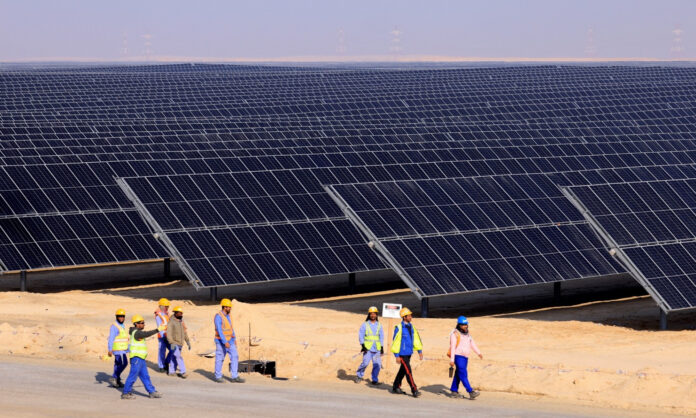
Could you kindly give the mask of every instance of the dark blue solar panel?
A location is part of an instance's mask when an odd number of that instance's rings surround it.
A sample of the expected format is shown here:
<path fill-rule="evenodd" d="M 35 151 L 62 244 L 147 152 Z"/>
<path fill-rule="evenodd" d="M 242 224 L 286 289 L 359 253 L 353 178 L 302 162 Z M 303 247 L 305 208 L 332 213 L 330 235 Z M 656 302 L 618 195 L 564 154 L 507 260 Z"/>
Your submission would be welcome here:
<path fill-rule="evenodd" d="M 696 260 L 691 255 L 696 249 L 696 229 L 694 225 L 696 202 L 693 197 L 696 193 L 696 180 L 690 179 L 635 182 L 569 187 L 568 191 L 581 206 L 587 209 L 589 217 L 611 246 L 615 247 L 633 274 L 647 286 L 666 310 L 676 310 L 696 307 L 696 283 L 690 279 L 696 275 Z"/>

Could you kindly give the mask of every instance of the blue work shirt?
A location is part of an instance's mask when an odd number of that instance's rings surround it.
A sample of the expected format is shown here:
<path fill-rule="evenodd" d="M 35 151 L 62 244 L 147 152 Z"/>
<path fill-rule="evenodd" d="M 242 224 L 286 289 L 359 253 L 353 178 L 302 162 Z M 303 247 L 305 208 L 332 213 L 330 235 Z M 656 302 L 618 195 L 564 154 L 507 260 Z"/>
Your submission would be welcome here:
<path fill-rule="evenodd" d="M 156 322 L 157 327 L 161 326 L 164 323 L 161 317 L 155 312 L 155 316 Z M 159 337 L 162 338 L 164 338 L 166 331 L 160 331 L 159 333 Z M 168 313 L 163 312 L 165 311 L 159 311 L 164 315 L 168 315 Z"/>
<path fill-rule="evenodd" d="M 115 338 L 119 335 L 120 331 L 117 327 L 116 324 L 112 324 L 110 328 L 110 333 L 108 339 L 108 351 L 112 351 L 113 345 Z M 125 325 L 121 324 L 120 326 L 124 329 L 125 329 Z"/>
<path fill-rule="evenodd" d="M 379 329 L 379 340 L 382 347 L 384 346 L 384 337 L 383 328 L 379 326 L 379 322 L 365 321 L 361 326 L 359 332 L 359 342 L 362 346 L 365 341 L 365 333 L 368 322 L 373 335 L 377 334 Z M 381 350 L 377 349 L 377 344 L 373 344 L 373 345 L 369 351 L 374 352 L 378 352 Z"/>
<path fill-rule="evenodd" d="M 402 329 L 401 346 L 399 352 L 394 354 L 395 357 L 404 356 L 409 356 L 413 354 L 413 348 L 414 334 L 413 327 L 410 323 L 402 322 Z M 394 331 L 394 339 L 398 332 L 398 324 Z M 418 350 L 418 354 L 422 352 L 422 350 Z"/>
<path fill-rule="evenodd" d="M 218 334 L 224 342 L 224 335 L 222 327 L 222 320 L 219 315 L 215 315 L 214 322 L 215 328 Z M 236 333 L 233 328 L 233 331 L 232 336 L 229 340 L 228 343 L 233 344 L 234 341 L 236 337 Z M 230 317 L 229 315 L 225 315 L 225 316 L 230 322 L 231 323 Z M 217 338 L 214 340 L 218 341 Z"/>

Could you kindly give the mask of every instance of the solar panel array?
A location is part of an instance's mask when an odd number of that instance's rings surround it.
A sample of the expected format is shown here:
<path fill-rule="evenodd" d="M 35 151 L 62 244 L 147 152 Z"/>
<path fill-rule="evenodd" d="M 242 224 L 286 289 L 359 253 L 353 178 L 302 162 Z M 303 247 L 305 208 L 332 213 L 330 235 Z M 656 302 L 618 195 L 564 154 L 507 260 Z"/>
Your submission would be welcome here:
<path fill-rule="evenodd" d="M 632 272 L 644 284 L 667 311 L 687 309 L 696 307 L 696 214 L 696 177 L 687 179 L 615 183 L 572 187 L 567 188 L 568 193 L 586 213 L 587 217 L 612 247 L 616 250 Z"/>
<path fill-rule="evenodd" d="M 176 256 L 194 285 L 211 286 L 390 268 L 394 259 L 380 260 L 366 248 L 366 239 L 329 195 L 324 186 L 392 182 L 401 186 L 422 181 L 486 182 L 465 178 L 489 176 L 488 188 L 507 175 L 547 174 L 545 194 L 554 186 L 680 178 L 696 160 L 694 99 L 696 72 L 693 68 L 638 67 L 520 66 L 489 68 L 447 68 L 281 67 L 181 64 L 148 66 L 10 68 L 0 72 L 0 252 L 0 268 L 17 270 Z M 519 198 L 446 205 L 427 207 L 430 224 L 419 224 L 412 214 L 426 210 L 424 206 L 406 207 L 398 217 L 370 224 L 384 242 L 428 238 L 430 234 L 492 237 L 535 229 L 587 235 L 587 226 L 560 196 L 541 200 Z M 600 275 L 620 271 L 622 267 L 604 256 L 561 271 L 560 264 L 550 269 L 526 264 L 504 281 L 501 275 L 514 258 L 504 254 L 494 275 L 475 272 L 481 288 Z M 456 280 L 445 286 L 439 272 L 423 274 L 418 285 L 409 283 L 420 296 L 472 290 L 470 276 L 447 267 Z M 542 204 L 540 212 L 560 225 L 543 223 L 530 212 L 508 211 L 511 205 Z M 597 239 L 588 236 L 591 247 L 570 246 L 568 251 L 596 251 Z M 565 249 L 538 253 L 564 256 Z M 376 209 L 390 202 L 368 201 Z M 445 231 L 439 221 L 458 230 Z M 163 236 L 159 242 L 151 236 L 156 231 Z"/>

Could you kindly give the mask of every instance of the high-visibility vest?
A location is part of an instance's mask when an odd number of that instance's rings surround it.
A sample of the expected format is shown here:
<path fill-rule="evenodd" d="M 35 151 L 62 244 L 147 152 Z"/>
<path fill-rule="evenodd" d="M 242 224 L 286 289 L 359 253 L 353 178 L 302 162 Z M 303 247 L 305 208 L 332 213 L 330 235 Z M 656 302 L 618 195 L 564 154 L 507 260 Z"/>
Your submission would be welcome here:
<path fill-rule="evenodd" d="M 124 351 L 128 350 L 129 342 L 129 338 L 128 334 L 123 325 L 117 322 L 114 324 L 119 332 L 119 333 L 114 340 L 112 348 L 112 351 Z"/>
<path fill-rule="evenodd" d="M 234 333 L 231 316 L 229 318 L 221 311 L 216 314 L 217 317 L 218 315 L 221 319 L 222 328 L 223 334 L 225 338 L 225 342 L 229 341 L 234 335 Z M 217 327 L 215 327 L 215 339 L 222 340 L 218 332 Z"/>
<path fill-rule="evenodd" d="M 379 334 L 382 327 L 380 323 L 377 323 L 378 327 L 376 335 L 372 333 L 372 330 L 370 326 L 370 321 L 366 321 L 364 341 L 365 348 L 369 351 L 375 343 L 377 350 L 381 350 L 382 346 L 379 338 Z"/>
<path fill-rule="evenodd" d="M 169 316 L 164 314 L 163 312 L 158 309 L 155 313 L 155 318 L 159 317 L 161 319 L 162 323 L 165 327 L 164 333 L 161 336 L 160 333 L 157 334 L 159 339 L 166 337 L 166 328 L 169 320 Z"/>
<path fill-rule="evenodd" d="M 397 328 L 397 332 L 393 341 L 392 346 L 392 353 L 397 354 L 399 353 L 401 348 L 402 330 L 402 325 L 398 323 Z M 422 342 L 418 332 L 412 324 L 413 334 L 414 332 L 413 339 L 413 349 L 416 351 L 422 351 Z"/>
<path fill-rule="evenodd" d="M 455 351 L 456 349 L 460 343 L 461 339 L 461 334 L 458 330 L 454 330 L 450 335 L 451 337 L 452 333 L 455 333 L 456 331 L 456 338 Z M 447 352 L 447 357 L 451 357 L 451 347 L 450 347 Z"/>
<path fill-rule="evenodd" d="M 145 339 L 140 340 L 136 340 L 134 336 L 137 329 L 131 333 L 130 340 L 130 353 L 129 358 L 138 357 L 144 360 L 147 356 L 147 345 Z"/>

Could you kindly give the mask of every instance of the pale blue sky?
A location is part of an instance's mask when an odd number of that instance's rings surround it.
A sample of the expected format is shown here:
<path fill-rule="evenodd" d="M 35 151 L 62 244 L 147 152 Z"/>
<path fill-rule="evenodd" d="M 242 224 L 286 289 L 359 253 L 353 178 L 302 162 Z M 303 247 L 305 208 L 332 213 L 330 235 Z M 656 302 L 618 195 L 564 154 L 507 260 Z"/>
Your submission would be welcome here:
<path fill-rule="evenodd" d="M 238 58 L 272 58 L 298 56 L 378 56 L 394 54 L 391 31 L 396 27 L 402 31 L 400 46 L 402 55 L 421 55 L 495 57 L 587 57 L 593 50 L 596 57 L 638 57 L 675 58 L 680 55 L 670 51 L 674 44 L 672 31 L 678 25 L 683 31 L 681 57 L 696 57 L 696 0 L 464 0 L 454 1 L 424 0 L 420 1 L 392 0 L 313 1 L 307 0 L 208 0 L 0 0 L 0 60 L 54 57 L 121 59 L 126 56 L 145 56 L 145 34 L 151 34 L 151 56 L 164 56 Z M 342 27 L 344 35 L 343 52 L 339 40 L 339 31 Z M 124 36 L 127 41 L 128 54 L 123 53 Z M 587 33 L 593 28 L 593 42 Z"/>

